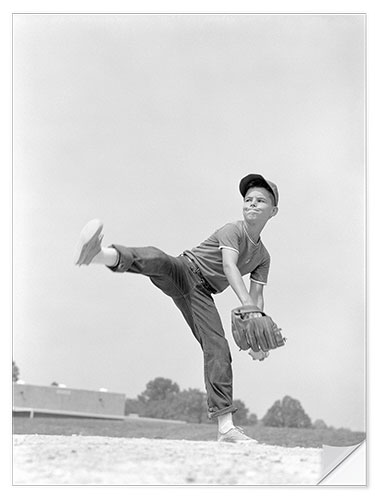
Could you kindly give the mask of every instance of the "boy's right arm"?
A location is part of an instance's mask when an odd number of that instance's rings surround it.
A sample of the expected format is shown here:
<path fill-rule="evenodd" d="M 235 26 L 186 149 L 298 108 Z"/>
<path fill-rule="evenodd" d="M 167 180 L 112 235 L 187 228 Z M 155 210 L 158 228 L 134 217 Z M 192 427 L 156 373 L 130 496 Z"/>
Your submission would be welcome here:
<path fill-rule="evenodd" d="M 226 277 L 231 287 L 239 299 L 242 305 L 253 305 L 257 306 L 253 299 L 250 295 L 246 287 L 237 265 L 238 259 L 238 253 L 232 249 L 226 248 L 222 248 L 223 266 L 223 270 Z"/>
<path fill-rule="evenodd" d="M 226 248 L 222 248 L 223 264 L 223 269 L 230 285 L 238 297 L 242 305 L 253 305 L 259 307 L 262 311 L 263 307 L 263 287 L 253 285 L 248 292 L 237 265 L 238 259 L 238 255 L 236 251 Z M 249 353 L 255 361 L 256 360 L 263 361 L 270 353 L 261 351 L 255 352 L 249 349 Z"/>

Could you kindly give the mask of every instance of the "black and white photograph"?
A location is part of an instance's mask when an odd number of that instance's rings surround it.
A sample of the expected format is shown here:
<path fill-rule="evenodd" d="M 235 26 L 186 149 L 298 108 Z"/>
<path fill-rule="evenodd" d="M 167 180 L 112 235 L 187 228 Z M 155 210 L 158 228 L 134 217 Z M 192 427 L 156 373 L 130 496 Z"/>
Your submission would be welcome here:
<path fill-rule="evenodd" d="M 21 12 L 12 14 L 12 232 L 13 240 L 12 373 L 13 485 L 204 486 L 283 486 L 366 485 L 365 462 L 367 429 L 366 362 L 366 178 L 366 13 L 73 13 Z M 344 473 L 335 483 L 332 472 L 357 455 L 365 465 L 355 479 Z"/>

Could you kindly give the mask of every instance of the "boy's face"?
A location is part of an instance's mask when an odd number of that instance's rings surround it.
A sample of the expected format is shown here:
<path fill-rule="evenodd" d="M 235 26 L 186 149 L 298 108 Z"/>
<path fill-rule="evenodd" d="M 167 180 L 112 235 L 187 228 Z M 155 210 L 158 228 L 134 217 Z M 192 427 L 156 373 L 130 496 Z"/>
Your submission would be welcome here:
<path fill-rule="evenodd" d="M 269 219 L 277 214 L 278 208 L 274 204 L 273 198 L 267 189 L 260 187 L 251 187 L 247 192 L 244 199 L 243 208 L 243 212 L 244 220 L 248 222 L 253 222 L 266 223 Z"/>

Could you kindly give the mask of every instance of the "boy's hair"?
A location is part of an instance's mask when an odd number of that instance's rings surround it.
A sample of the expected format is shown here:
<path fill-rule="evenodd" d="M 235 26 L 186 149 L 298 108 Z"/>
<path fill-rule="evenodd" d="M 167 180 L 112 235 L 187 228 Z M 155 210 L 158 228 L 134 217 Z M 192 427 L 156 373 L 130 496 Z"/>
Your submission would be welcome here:
<path fill-rule="evenodd" d="M 274 206 L 276 206 L 276 202 L 274 194 L 269 188 L 269 187 L 258 180 L 254 180 L 249 182 L 246 188 L 246 192 L 244 197 L 245 199 L 247 191 L 251 188 L 257 187 L 266 189 L 269 193 Z"/>

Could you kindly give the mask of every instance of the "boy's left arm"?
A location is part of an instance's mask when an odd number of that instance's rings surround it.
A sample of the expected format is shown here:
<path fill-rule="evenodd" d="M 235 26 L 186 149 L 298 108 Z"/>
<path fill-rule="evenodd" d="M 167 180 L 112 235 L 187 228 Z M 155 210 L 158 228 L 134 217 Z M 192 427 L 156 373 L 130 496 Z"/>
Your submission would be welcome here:
<path fill-rule="evenodd" d="M 249 294 L 254 304 L 262 311 L 264 310 L 264 294 L 263 296 L 264 285 L 260 283 L 251 280 L 250 285 Z M 269 351 L 265 352 L 261 350 L 258 352 L 256 352 L 249 348 L 249 355 L 255 360 L 263 361 L 265 358 L 269 356 Z"/>
<path fill-rule="evenodd" d="M 262 311 L 264 310 L 264 297 L 263 293 L 264 285 L 260 283 L 251 280 L 250 285 L 249 294 L 254 304 Z"/>

